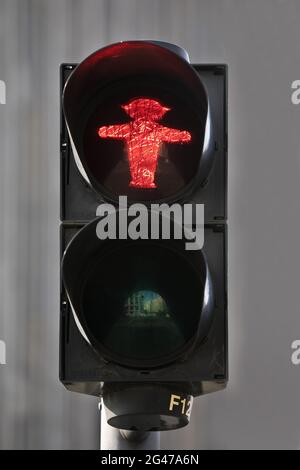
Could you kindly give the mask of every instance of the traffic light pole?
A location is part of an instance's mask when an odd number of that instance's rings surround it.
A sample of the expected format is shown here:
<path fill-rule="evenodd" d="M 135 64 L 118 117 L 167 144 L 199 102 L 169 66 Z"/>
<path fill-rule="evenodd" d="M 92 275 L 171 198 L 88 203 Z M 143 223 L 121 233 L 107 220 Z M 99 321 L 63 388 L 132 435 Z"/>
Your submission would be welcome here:
<path fill-rule="evenodd" d="M 100 441 L 100 450 L 160 450 L 160 433 L 158 432 L 140 433 L 136 431 L 123 431 L 111 426 L 107 423 L 104 404 L 100 402 L 99 405 L 99 409 L 101 418 Z"/>
<path fill-rule="evenodd" d="M 61 71 L 61 234 L 60 238 L 61 274 L 60 321 L 60 379 L 67 389 L 102 398 L 100 450 L 155 450 L 160 448 L 160 432 L 182 428 L 189 423 L 193 397 L 224 389 L 228 381 L 227 255 L 227 69 L 225 64 L 190 64 L 188 54 L 178 46 L 156 41 L 124 41 L 100 49 L 78 64 L 62 64 Z"/>

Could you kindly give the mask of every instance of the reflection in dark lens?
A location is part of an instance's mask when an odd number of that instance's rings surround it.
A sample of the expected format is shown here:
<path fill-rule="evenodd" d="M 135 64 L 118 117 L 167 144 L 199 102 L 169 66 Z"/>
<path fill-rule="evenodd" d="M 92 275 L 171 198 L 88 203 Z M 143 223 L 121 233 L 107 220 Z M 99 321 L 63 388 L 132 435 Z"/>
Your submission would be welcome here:
<path fill-rule="evenodd" d="M 142 360 L 154 361 L 177 352 L 196 334 L 201 311 L 203 296 L 203 281 L 189 262 L 182 256 L 164 246 L 156 245 L 152 243 L 139 241 L 135 243 L 130 242 L 117 249 L 98 258 L 88 275 L 82 295 L 82 307 L 87 327 L 97 344 L 119 358 L 119 362 L 134 361 L 138 364 Z"/>
<path fill-rule="evenodd" d="M 89 108 L 89 116 L 86 123 L 82 145 L 84 157 L 90 180 L 99 191 L 107 191 L 114 199 L 118 194 L 126 195 L 131 200 L 140 200 L 149 201 L 162 199 L 170 197 L 186 188 L 196 175 L 200 160 L 203 146 L 205 127 L 205 109 L 195 108 L 193 101 L 183 91 L 175 93 L 171 84 L 168 88 L 164 89 L 159 81 L 132 80 L 118 88 L 106 88 L 106 95 L 102 94 L 102 100 L 92 112 Z M 162 141 L 157 150 L 157 166 L 155 170 L 155 184 L 152 189 L 135 186 L 131 184 L 130 163 L 127 141 L 121 138 L 120 132 L 116 132 L 117 138 L 107 138 L 109 131 L 106 136 L 99 137 L 99 129 L 110 127 L 121 128 L 133 123 L 135 118 L 130 117 L 124 109 L 124 105 L 136 98 L 156 101 L 169 109 L 161 118 L 155 121 L 155 125 L 168 129 L 187 131 L 191 134 L 191 140 L 184 143 L 174 138 L 174 142 Z M 141 128 L 146 126 L 145 133 L 139 132 L 139 140 L 144 133 L 144 137 L 140 142 L 141 156 L 145 153 L 146 143 L 151 143 L 159 133 L 156 129 L 151 131 L 151 122 L 141 120 Z"/>
<path fill-rule="evenodd" d="M 162 297 L 158 294 L 152 291 L 134 291 L 128 298 L 125 304 L 125 316 L 130 317 L 135 319 L 142 318 L 150 319 L 153 318 L 170 318 L 167 305 Z"/>

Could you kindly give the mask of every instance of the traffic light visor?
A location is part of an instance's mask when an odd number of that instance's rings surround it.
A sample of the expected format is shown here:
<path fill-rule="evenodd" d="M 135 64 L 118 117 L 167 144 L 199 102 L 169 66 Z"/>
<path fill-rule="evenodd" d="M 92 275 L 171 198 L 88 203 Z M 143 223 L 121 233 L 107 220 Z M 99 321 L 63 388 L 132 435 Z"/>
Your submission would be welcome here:
<path fill-rule="evenodd" d="M 77 166 L 85 179 L 97 192 L 115 200 L 119 194 L 126 195 L 132 200 L 148 201 L 174 199 L 187 190 L 196 178 L 205 179 L 212 159 L 211 145 L 212 141 L 208 97 L 204 86 L 198 75 L 190 64 L 166 48 L 144 41 L 130 41 L 111 45 L 94 53 L 78 65 L 67 81 L 63 96 L 63 108 Z"/>
<path fill-rule="evenodd" d="M 213 297 L 211 280 L 206 261 L 201 251 L 185 251 L 183 240 L 112 240 L 100 241 L 96 236 L 96 220 L 82 229 L 69 245 L 63 259 L 62 271 L 65 285 L 77 323 L 86 338 L 98 353 L 107 359 L 131 367 L 158 367 L 176 360 L 198 341 L 206 335 L 211 322 Z M 94 228 L 95 237 L 91 236 Z"/>

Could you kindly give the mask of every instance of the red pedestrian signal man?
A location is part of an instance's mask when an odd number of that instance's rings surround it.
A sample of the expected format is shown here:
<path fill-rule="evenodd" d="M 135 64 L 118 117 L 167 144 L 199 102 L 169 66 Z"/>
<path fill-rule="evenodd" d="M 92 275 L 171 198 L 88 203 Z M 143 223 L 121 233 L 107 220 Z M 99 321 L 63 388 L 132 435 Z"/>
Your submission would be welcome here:
<path fill-rule="evenodd" d="M 191 134 L 187 131 L 183 131 L 163 126 L 158 122 L 170 108 L 164 107 L 156 100 L 144 98 L 139 98 L 131 101 L 122 107 L 133 120 L 128 123 L 103 126 L 99 128 L 98 133 L 101 138 L 123 139 L 126 143 L 131 177 L 130 186 L 134 188 L 140 188 L 151 189 L 157 187 L 154 180 L 155 178 L 160 147 L 162 143 L 186 143 L 191 141 Z"/>

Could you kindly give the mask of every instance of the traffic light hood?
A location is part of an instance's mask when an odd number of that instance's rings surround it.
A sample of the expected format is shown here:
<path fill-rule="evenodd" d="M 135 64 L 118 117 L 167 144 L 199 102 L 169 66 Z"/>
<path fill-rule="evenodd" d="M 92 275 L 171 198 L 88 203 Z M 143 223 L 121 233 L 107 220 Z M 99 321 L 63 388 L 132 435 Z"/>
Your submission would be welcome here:
<path fill-rule="evenodd" d="M 187 61 L 165 47 L 146 41 L 129 41 L 113 44 L 97 51 L 80 63 L 71 74 L 65 86 L 63 94 L 63 108 L 72 147 L 76 163 L 83 177 L 98 193 L 113 199 L 117 193 L 127 194 L 131 200 L 166 200 L 190 189 L 197 178 L 203 181 L 207 178 L 213 162 L 213 145 L 208 97 L 205 87 L 195 70 Z M 157 103 L 153 108 L 154 124 L 156 118 L 167 128 L 187 131 L 191 137 L 189 144 L 180 145 L 174 137 L 174 144 L 167 145 L 167 150 L 157 150 L 158 163 L 154 165 L 155 183 L 138 188 L 129 183 L 128 161 L 124 157 L 123 144 L 129 146 L 129 136 L 123 136 L 123 143 L 113 140 L 111 134 L 109 141 L 100 137 L 98 132 L 101 125 L 125 124 L 131 121 L 141 108 L 136 105 L 144 100 Z M 147 167 L 139 170 L 144 172 L 152 170 Z M 140 141 L 140 146 L 145 146 L 145 141 Z M 120 139 L 122 135 L 115 135 L 115 139 Z"/>
<path fill-rule="evenodd" d="M 87 225 L 73 238 L 64 255 L 62 263 L 63 280 L 77 326 L 86 340 L 100 356 L 124 366 L 143 368 L 161 367 L 185 355 L 204 339 L 211 325 L 213 305 L 213 291 L 211 278 L 205 256 L 201 251 L 186 251 L 184 240 L 138 240 L 134 241 L 129 239 L 99 240 L 96 234 L 98 218 Z"/>

